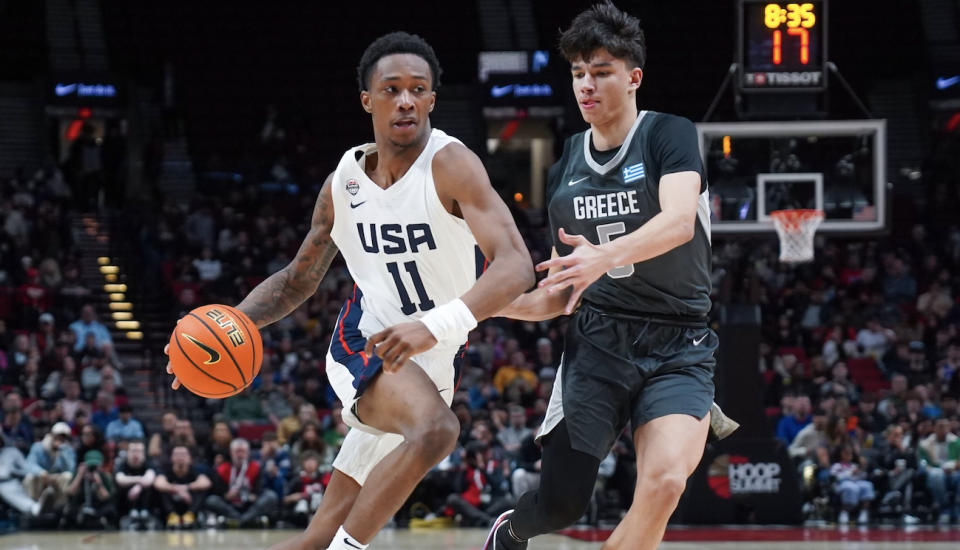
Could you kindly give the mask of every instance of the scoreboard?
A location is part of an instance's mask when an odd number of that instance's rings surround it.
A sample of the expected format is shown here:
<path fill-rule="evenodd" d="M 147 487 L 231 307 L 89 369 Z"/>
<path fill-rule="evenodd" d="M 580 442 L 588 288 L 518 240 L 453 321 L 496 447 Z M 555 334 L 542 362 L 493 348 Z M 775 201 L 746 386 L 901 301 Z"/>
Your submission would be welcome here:
<path fill-rule="evenodd" d="M 739 88 L 744 92 L 785 91 L 795 92 L 800 91 L 818 92 L 826 89 L 827 51 L 827 0 L 821 0 L 799 3 L 780 3 L 767 0 L 739 0 Z"/>

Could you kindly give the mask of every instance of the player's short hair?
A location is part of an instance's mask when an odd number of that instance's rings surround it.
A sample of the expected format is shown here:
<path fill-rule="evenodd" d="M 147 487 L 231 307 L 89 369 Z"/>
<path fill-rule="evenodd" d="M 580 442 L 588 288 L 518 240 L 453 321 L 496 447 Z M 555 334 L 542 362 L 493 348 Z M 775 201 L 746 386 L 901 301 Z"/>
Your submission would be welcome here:
<path fill-rule="evenodd" d="M 442 71 L 433 48 L 421 37 L 404 32 L 392 32 L 377 39 L 365 50 L 358 67 L 358 81 L 361 92 L 369 88 L 372 74 L 379 60 L 390 55 L 403 54 L 412 54 L 420 57 L 428 64 L 431 74 L 431 85 L 433 92 L 439 88 Z"/>
<path fill-rule="evenodd" d="M 578 15 L 567 30 L 561 33 L 560 48 L 562 55 L 570 62 L 581 61 L 589 63 L 594 52 L 599 49 L 604 49 L 612 56 L 638 68 L 643 69 L 646 58 L 646 47 L 644 34 L 640 26 L 640 20 L 620 10 L 609 0 L 605 0 Z"/>

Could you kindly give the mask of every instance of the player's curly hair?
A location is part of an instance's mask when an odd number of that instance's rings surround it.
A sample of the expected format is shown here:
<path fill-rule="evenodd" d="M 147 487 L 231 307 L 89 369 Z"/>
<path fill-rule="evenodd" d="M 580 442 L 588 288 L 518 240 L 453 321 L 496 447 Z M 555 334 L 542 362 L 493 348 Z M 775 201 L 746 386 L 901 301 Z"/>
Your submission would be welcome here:
<path fill-rule="evenodd" d="M 361 92 L 369 88 L 371 76 L 379 60 L 386 56 L 398 54 L 411 54 L 421 57 L 428 65 L 431 72 L 432 88 L 433 92 L 439 88 L 442 71 L 433 48 L 422 37 L 404 32 L 392 32 L 377 39 L 365 50 L 358 67 L 358 81 Z"/>
<path fill-rule="evenodd" d="M 569 29 L 561 33 L 560 48 L 562 55 L 570 62 L 581 61 L 589 63 L 595 51 L 603 47 L 611 56 L 624 61 L 629 65 L 643 69 L 646 58 L 646 47 L 644 34 L 640 26 L 640 20 L 620 10 L 609 0 L 604 1 L 581 13 L 574 19 Z"/>

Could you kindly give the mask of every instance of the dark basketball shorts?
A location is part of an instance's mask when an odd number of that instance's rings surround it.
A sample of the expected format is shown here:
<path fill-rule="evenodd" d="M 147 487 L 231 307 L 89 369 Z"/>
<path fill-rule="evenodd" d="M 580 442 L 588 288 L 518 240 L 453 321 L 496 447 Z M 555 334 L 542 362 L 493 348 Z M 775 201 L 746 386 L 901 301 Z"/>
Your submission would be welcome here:
<path fill-rule="evenodd" d="M 567 329 L 564 352 L 546 416 L 538 438 L 543 437 L 565 418 L 573 449 L 604 459 L 629 421 L 634 429 L 657 418 L 675 414 L 689 415 L 702 420 L 709 411 L 714 399 L 713 375 L 718 338 L 705 321 L 656 319 L 609 312 L 585 303 L 574 316 Z"/>

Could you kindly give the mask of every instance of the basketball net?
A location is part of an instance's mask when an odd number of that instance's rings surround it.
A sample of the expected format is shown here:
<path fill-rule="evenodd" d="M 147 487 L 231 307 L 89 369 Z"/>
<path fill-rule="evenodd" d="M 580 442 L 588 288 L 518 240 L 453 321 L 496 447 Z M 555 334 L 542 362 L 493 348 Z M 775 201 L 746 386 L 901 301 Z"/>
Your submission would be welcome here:
<path fill-rule="evenodd" d="M 814 261 L 814 240 L 815 232 L 824 219 L 824 212 L 819 210 L 803 209 L 794 210 L 784 210 L 771 212 L 770 216 L 773 220 L 781 246 L 779 260 L 784 263 L 802 263 Z"/>

